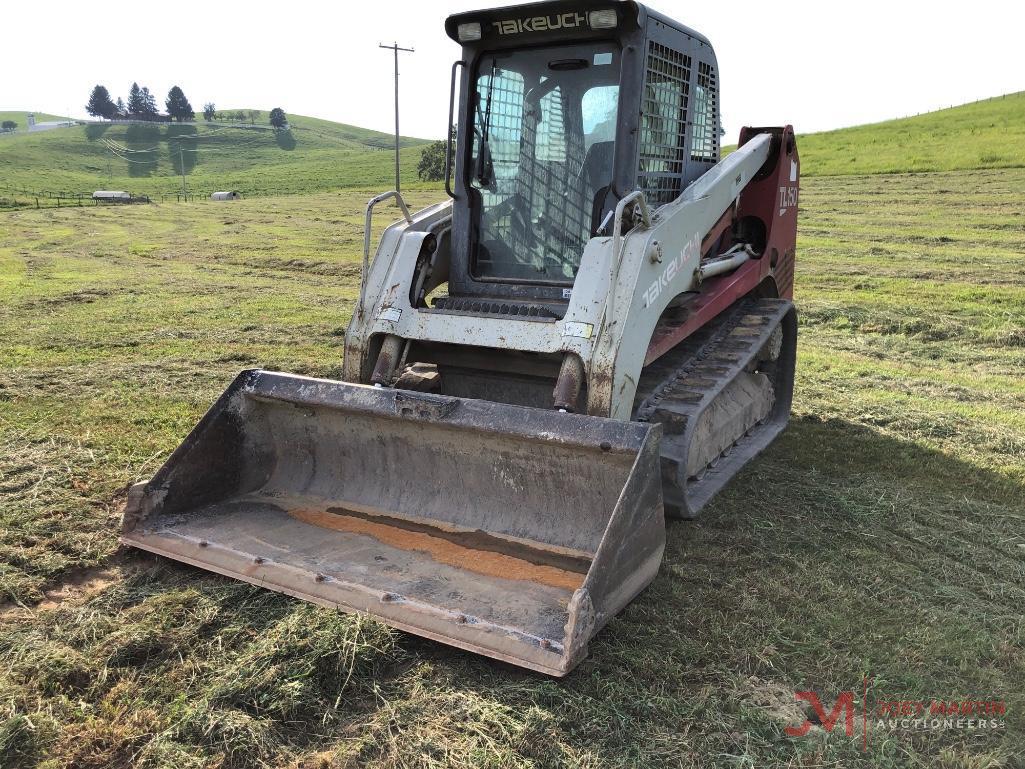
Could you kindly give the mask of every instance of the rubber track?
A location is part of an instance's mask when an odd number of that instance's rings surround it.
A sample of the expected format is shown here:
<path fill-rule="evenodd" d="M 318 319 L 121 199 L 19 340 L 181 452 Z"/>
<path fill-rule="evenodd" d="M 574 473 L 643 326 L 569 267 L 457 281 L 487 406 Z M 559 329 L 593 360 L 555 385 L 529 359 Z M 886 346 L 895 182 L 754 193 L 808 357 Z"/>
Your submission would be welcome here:
<path fill-rule="evenodd" d="M 777 299 L 749 299 L 729 310 L 643 370 L 635 398 L 634 421 L 662 423 L 664 432 L 661 445 L 663 493 L 667 515 L 691 519 L 753 457 L 772 442 L 787 424 L 792 397 L 796 343 L 796 313 L 790 301 Z M 750 430 L 694 478 L 684 478 L 693 427 L 701 414 L 758 355 L 781 323 L 783 327 L 783 342 L 778 361 L 766 367 L 774 388 L 775 401 L 769 416 Z"/>

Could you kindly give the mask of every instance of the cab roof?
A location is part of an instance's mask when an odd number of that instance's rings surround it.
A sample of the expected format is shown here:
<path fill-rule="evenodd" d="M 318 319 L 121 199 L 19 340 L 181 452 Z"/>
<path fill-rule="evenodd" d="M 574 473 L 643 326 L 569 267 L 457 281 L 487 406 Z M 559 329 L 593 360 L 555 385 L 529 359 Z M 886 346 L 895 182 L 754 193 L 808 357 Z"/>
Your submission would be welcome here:
<path fill-rule="evenodd" d="M 710 46 L 710 41 L 702 34 L 634 0 L 606 0 L 597 3 L 592 0 L 549 0 L 541 2 L 526 3 L 464 12 L 451 15 L 445 21 L 446 34 L 458 43 L 457 28 L 462 23 L 479 22 L 484 26 L 500 20 L 545 17 L 570 13 L 586 14 L 590 11 L 616 9 L 622 24 L 630 28 L 644 28 L 647 19 L 653 19 Z"/>

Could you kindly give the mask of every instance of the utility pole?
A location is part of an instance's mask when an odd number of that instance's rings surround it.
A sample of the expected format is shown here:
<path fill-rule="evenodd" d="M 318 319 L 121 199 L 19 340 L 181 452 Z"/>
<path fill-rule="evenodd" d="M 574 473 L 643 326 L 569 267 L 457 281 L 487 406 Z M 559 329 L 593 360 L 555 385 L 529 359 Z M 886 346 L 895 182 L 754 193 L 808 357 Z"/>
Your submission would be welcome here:
<path fill-rule="evenodd" d="M 397 41 L 390 46 L 383 44 L 379 44 L 379 48 L 393 50 L 394 54 L 394 72 L 395 94 L 395 190 L 400 192 L 400 167 L 399 154 L 400 144 L 399 121 L 399 85 L 398 54 L 400 51 L 407 52 L 414 52 L 414 48 L 403 48 L 398 46 Z"/>
<path fill-rule="evenodd" d="M 183 148 L 179 139 L 179 144 L 180 166 L 182 178 L 182 193 L 185 200 L 187 203 L 187 191 L 185 173 L 183 154 Z"/>

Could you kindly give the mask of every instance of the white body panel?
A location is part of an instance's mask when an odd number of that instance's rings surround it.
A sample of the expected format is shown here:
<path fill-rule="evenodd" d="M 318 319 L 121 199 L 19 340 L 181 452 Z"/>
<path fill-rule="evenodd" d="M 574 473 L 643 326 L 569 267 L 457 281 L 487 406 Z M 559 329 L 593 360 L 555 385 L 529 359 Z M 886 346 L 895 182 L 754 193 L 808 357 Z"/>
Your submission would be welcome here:
<path fill-rule="evenodd" d="M 622 239 L 622 255 L 613 255 L 613 237 L 593 237 L 585 248 L 564 319 L 557 320 L 524 319 L 490 315 L 475 316 L 412 308 L 409 297 L 415 264 L 428 230 L 451 216 L 451 202 L 434 205 L 386 228 L 368 272 L 364 301 L 358 304 L 346 333 L 346 358 L 342 374 L 347 381 L 361 381 L 370 339 L 380 333 L 407 339 L 543 353 L 573 352 L 582 359 L 588 383 L 587 413 L 629 420 L 637 380 L 651 336 L 659 318 L 673 297 L 693 289 L 703 238 L 761 168 L 769 154 L 770 138 L 766 133 L 748 142 L 688 187 L 679 198 L 655 211 L 649 228 L 639 224 Z M 611 286 L 614 259 L 617 263 L 615 286 Z M 610 291 L 614 291 L 612 312 L 608 314 Z"/>

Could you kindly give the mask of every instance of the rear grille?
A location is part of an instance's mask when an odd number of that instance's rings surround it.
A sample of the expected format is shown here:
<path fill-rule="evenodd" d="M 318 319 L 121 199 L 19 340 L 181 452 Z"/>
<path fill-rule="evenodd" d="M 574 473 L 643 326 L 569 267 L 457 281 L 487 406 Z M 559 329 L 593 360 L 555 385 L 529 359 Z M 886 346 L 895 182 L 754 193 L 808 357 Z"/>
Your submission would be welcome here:
<path fill-rule="evenodd" d="M 646 79 L 643 96 L 640 132 L 639 188 L 644 191 L 649 205 L 658 206 L 673 200 L 682 192 L 682 181 L 685 169 L 685 154 L 692 60 L 690 56 L 653 41 L 649 41 Z"/>
<path fill-rule="evenodd" d="M 434 300 L 434 309 L 450 312 L 495 315 L 543 320 L 556 320 L 563 316 L 548 306 L 538 304 L 529 304 L 491 300 L 485 300 L 462 297 L 439 297 Z"/>

